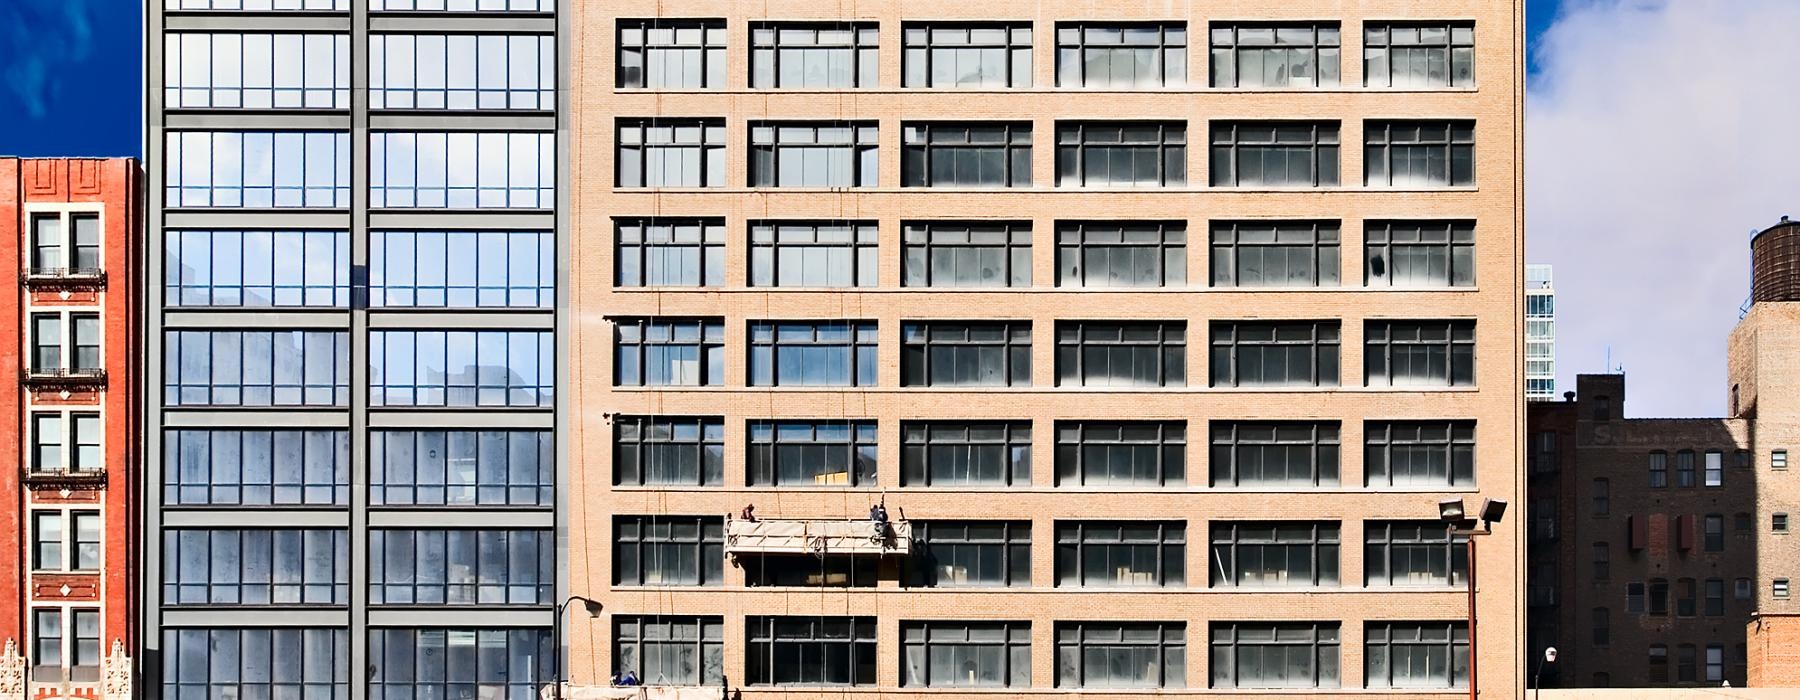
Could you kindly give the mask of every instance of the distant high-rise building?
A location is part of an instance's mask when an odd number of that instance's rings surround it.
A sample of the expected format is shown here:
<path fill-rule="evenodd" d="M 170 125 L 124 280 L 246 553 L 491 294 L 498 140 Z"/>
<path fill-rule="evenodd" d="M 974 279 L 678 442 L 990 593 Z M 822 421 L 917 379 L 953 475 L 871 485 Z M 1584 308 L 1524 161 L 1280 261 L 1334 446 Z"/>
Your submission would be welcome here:
<path fill-rule="evenodd" d="M 1526 396 L 1529 401 L 1551 400 L 1555 398 L 1556 354 L 1556 326 L 1554 285 L 1551 265 L 1527 265 L 1525 290 Z"/>

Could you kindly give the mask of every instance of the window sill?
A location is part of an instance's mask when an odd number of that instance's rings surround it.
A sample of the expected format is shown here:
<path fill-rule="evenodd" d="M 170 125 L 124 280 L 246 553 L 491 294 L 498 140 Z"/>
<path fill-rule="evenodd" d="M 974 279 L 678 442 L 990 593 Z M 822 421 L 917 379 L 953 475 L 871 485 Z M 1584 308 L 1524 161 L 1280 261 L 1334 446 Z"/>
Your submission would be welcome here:
<path fill-rule="evenodd" d="M 614 592 L 649 593 L 689 592 L 698 593 L 773 593 L 818 592 L 875 593 L 895 595 L 929 594 L 933 595 L 984 594 L 1013 595 L 1027 594 L 1050 595 L 1115 595 L 1132 593 L 1158 595 L 1180 594 L 1230 596 L 1304 595 L 1335 594 L 1416 595 L 1424 594 L 1467 595 L 1466 586 L 1432 587 L 1408 587 L 1276 588 L 1250 588 L 1162 587 L 1140 586 L 1136 587 L 972 586 L 948 587 L 897 586 L 831 587 L 807 586 L 639 585 L 612 585 L 607 589 Z M 426 606 L 399 606 L 404 607 L 430 607 Z"/>
<path fill-rule="evenodd" d="M 1289 394 L 1303 395 L 1337 393 L 1378 395 L 1431 394 L 1481 394 L 1479 387 L 1422 387 L 1400 388 L 1339 387 L 1092 387 L 1028 386 L 906 387 L 880 385 L 872 386 L 749 386 L 738 385 L 698 386 L 680 385 L 676 386 L 613 386 L 610 390 L 616 393 L 686 392 L 717 393 L 752 392 L 783 393 L 864 393 L 971 394 L 1051 394 L 1084 395 L 1107 394 L 1154 395 L 1189 394 L 1251 394 L 1256 395 Z M 371 410 L 399 408 L 407 410 L 466 410 L 470 409 L 432 407 L 384 407 L 370 406 Z M 473 410 L 498 410 L 505 407 L 479 408 Z"/>
<path fill-rule="evenodd" d="M 1482 192 L 1479 186 L 1427 188 L 1395 188 L 1340 186 L 1297 187 L 1180 186 L 1104 187 L 1014 187 L 992 188 L 890 187 L 868 185 L 815 187 L 745 186 L 677 187 L 620 187 L 615 185 L 610 189 L 614 195 L 646 194 L 653 195 L 680 194 L 753 194 L 758 195 L 795 194 L 904 194 L 934 196 L 956 194 L 1014 196 L 1024 194 L 1042 195 L 1047 194 L 1078 195 L 1109 194 L 1158 194 L 1187 195 L 1203 193 L 1222 194 L 1266 194 L 1270 193 L 1315 194 L 1389 194 L 1393 195 L 1470 194 Z"/>
<path fill-rule="evenodd" d="M 900 494 L 990 494 L 1001 492 L 1017 495 L 1088 496 L 1107 494 L 1149 495 L 1158 494 L 1181 495 L 1247 495 L 1252 494 L 1345 496 L 1350 495 L 1445 494 L 1478 494 L 1479 488 L 1472 486 L 1452 487 L 1448 486 L 1375 488 L 1365 487 L 1333 487 L 1306 489 L 1267 489 L 1232 487 L 1181 486 L 1129 488 L 1096 488 L 1023 485 L 1019 486 L 938 487 L 934 486 L 890 486 L 885 488 L 878 484 L 835 486 L 788 486 L 682 485 L 614 485 L 609 487 L 613 493 L 665 493 L 669 492 L 724 493 L 751 495 L 766 494 L 771 496 L 806 493 L 841 494 L 847 491 L 884 492 Z M 1427 513 L 1421 512 L 1420 519 L 1431 519 Z"/>
<path fill-rule="evenodd" d="M 1149 86 L 1128 88 L 1067 86 L 1044 87 L 1030 86 L 1008 87 L 862 87 L 812 88 L 741 88 L 737 87 L 691 88 L 613 87 L 614 93 L 621 95 L 695 95 L 699 96 L 742 95 L 765 96 L 787 94 L 812 95 L 831 94 L 886 95 L 1049 95 L 1072 94 L 1119 95 L 1212 95 L 1253 94 L 1302 95 L 1308 94 L 1331 95 L 1375 94 L 1382 95 L 1425 95 L 1434 94 L 1473 95 L 1481 92 L 1481 87 L 1392 88 L 1345 86 L 1288 88 L 1187 86 Z"/>
<path fill-rule="evenodd" d="M 1411 293 L 1443 293 L 1472 294 L 1482 291 L 1479 286 L 1440 287 L 1340 286 L 1282 287 L 1168 286 L 1162 287 L 1059 287 L 1043 286 L 1021 287 L 760 287 L 738 286 L 610 286 L 612 294 L 650 293 L 767 294 L 871 293 L 880 294 L 1128 294 L 1317 294 L 1370 293 L 1402 294 Z M 544 310 L 536 307 L 525 310 Z M 409 309 L 426 307 L 404 307 Z"/>

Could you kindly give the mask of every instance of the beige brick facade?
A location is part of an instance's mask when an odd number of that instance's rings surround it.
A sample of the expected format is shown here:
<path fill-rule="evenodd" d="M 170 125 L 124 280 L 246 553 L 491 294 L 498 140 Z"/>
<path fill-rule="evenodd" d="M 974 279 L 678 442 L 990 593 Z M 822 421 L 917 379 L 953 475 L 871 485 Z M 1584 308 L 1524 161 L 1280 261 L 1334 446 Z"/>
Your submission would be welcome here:
<path fill-rule="evenodd" d="M 1480 545 L 1479 680 L 1485 698 L 1515 697 L 1523 686 L 1521 435 L 1524 423 L 1521 339 L 1520 3 L 1487 0 L 1458 6 L 1391 0 L 1312 7 L 1266 0 L 1218 3 L 998 1 L 679 3 L 631 1 L 578 4 L 574 20 L 572 324 L 569 591 L 604 602 L 603 616 L 569 622 L 569 676 L 577 684 L 604 683 L 613 670 L 613 615 L 718 615 L 725 621 L 725 675 L 735 688 L 746 675 L 746 615 L 862 615 L 877 618 L 878 669 L 874 686 L 820 689 L 744 687 L 743 697 L 995 697 L 993 691 L 900 688 L 900 626 L 911 620 L 1011 620 L 1031 622 L 1031 689 L 1011 693 L 1049 694 L 1057 691 L 1055 623 L 1101 619 L 1185 622 L 1185 688 L 1144 694 L 1209 692 L 1209 622 L 1240 620 L 1340 622 L 1342 692 L 1308 690 L 1308 697 L 1382 697 L 1364 686 L 1363 641 L 1365 621 L 1462 621 L 1467 610 L 1461 587 L 1400 591 L 1362 586 L 1364 520 L 1434 519 L 1440 498 L 1506 498 L 1515 509 Z M 884 500 L 890 512 L 914 520 L 1021 520 L 1031 522 L 1031 587 L 943 589 L 903 587 L 890 559 L 873 589 L 746 587 L 744 571 L 727 564 L 722 587 L 613 586 L 614 515 L 732 515 L 749 502 L 763 518 L 863 519 L 872 503 Z M 1208 421 L 1215 419 L 1313 419 L 1341 421 L 1341 485 L 1298 492 L 1207 487 Z M 1342 88 L 1273 91 L 1206 88 L 1209 21 L 1316 20 L 1342 23 Z M 1207 287 L 1209 220 L 1304 219 L 1341 221 L 1341 287 L 1262 291 Z M 1208 187 L 1207 122 L 1227 119 L 1340 121 L 1342 187 L 1284 191 Z M 1209 524 L 1223 520 L 1335 520 L 1341 523 L 1340 587 L 1251 592 L 1207 586 Z M 1339 320 L 1342 386 L 1300 390 L 1208 388 L 1208 323 L 1244 319 Z M 763 20 L 861 20 L 879 24 L 880 87 L 838 91 L 749 89 L 748 23 Z M 1186 186 L 1132 190 L 1055 187 L 1055 125 L 1070 119 L 1174 120 L 1187 123 Z M 1074 20 L 1178 20 L 1188 25 L 1187 87 L 1108 90 L 1056 88 L 1056 24 Z M 1056 287 L 1055 223 L 1070 220 L 1184 220 L 1188 285 L 1151 291 Z M 901 222 L 929 220 L 1029 220 L 1033 234 L 1031 287 L 973 290 L 901 287 Z M 879 125 L 879 186 L 851 189 L 747 188 L 749 120 L 871 120 Z M 1034 88 L 975 90 L 901 88 L 902 22 L 1000 20 L 1032 23 Z M 991 190 L 900 188 L 902 124 L 916 120 L 1030 121 L 1034 186 Z M 1186 521 L 1186 587 L 1123 590 L 1056 587 L 1055 523 L 1085 519 Z M 1056 386 L 1056 321 L 1112 319 L 1186 321 L 1186 387 L 1151 390 Z M 748 220 L 873 220 L 879 229 L 879 284 L 851 289 L 749 287 Z M 1186 420 L 1186 485 L 1136 489 L 1056 486 L 1054 462 L 1057 420 Z M 878 425 L 877 487 L 753 487 L 746 477 L 747 421 L 763 419 L 874 420 Z M 1007 388 L 902 388 L 900 326 L 913 321 L 988 319 L 1031 322 L 1031 385 Z M 900 487 L 902 420 L 1006 419 L 1031 423 L 1031 484 L 988 488 Z M 877 382 L 869 388 L 750 387 L 746 370 L 749 322 L 797 319 L 875 321 L 879 332 Z M 1479 88 L 1408 92 L 1362 88 L 1360 28 L 1364 20 L 1474 20 Z M 728 32 L 726 88 L 690 91 L 615 89 L 616 19 L 723 18 Z M 1477 268 L 1473 287 L 1403 291 L 1362 286 L 1362 230 L 1365 219 L 1474 219 Z M 1473 119 L 1477 186 L 1425 191 L 1362 188 L 1364 119 Z M 706 117 L 725 119 L 725 186 L 705 189 L 615 189 L 615 118 Z M 1440 490 L 1363 487 L 1364 420 L 1444 418 L 1476 421 L 1476 488 Z M 615 287 L 613 217 L 721 217 L 726 227 L 723 286 L 702 288 Z M 614 418 L 647 415 L 723 417 L 725 483 L 715 487 L 613 486 Z M 1363 321 L 1372 319 L 1475 319 L 1475 386 L 1420 390 L 1363 387 Z M 724 383 L 717 387 L 614 387 L 614 318 L 652 316 L 724 319 Z M 1404 697 L 1458 697 L 1467 691 L 1447 689 Z"/>

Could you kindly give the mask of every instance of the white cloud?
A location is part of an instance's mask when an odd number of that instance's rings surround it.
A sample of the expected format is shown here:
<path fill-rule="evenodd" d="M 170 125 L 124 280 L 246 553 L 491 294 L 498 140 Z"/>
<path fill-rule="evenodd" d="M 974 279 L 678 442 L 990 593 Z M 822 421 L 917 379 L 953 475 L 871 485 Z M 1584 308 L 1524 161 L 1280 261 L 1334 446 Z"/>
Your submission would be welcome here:
<path fill-rule="evenodd" d="M 1527 106 L 1527 224 L 1529 261 L 1554 263 L 1558 293 L 1559 390 L 1572 390 L 1574 373 L 1604 371 L 1606 352 L 1629 373 L 1627 413 L 1634 416 L 1721 415 L 1725 404 L 1724 345 L 1749 288 L 1748 233 L 1790 213 L 1800 219 L 1800 129 L 1793 124 L 1800 98 L 1791 81 L 1800 74 L 1800 53 L 1792 46 L 1791 27 L 1800 26 L 1800 3 L 1793 0 L 1565 0 L 1565 9 L 1537 47 L 1540 69 Z"/>

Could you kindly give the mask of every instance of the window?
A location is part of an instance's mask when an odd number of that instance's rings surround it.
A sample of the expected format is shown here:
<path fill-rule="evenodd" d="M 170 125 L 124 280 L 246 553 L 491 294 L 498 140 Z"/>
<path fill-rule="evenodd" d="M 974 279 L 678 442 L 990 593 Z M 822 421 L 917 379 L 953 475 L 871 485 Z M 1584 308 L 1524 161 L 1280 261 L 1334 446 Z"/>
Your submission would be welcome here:
<path fill-rule="evenodd" d="M 349 396 L 349 342 L 347 331 L 257 330 L 165 330 L 165 406 L 345 406 Z"/>
<path fill-rule="evenodd" d="M 1366 285 L 1411 288 L 1428 287 L 1465 287 L 1475 285 L 1475 269 L 1474 223 L 1470 221 L 1367 221 L 1364 226 L 1366 261 Z"/>
<path fill-rule="evenodd" d="M 1592 566 L 1591 573 L 1593 580 L 1600 581 L 1610 580 L 1610 551 L 1609 544 L 1605 542 L 1596 542 L 1591 545 L 1592 559 Z"/>
<path fill-rule="evenodd" d="M 877 286 L 879 264 L 877 224 L 871 221 L 805 222 L 785 221 L 751 221 L 750 226 L 750 287 L 823 287 L 840 288 Z"/>
<path fill-rule="evenodd" d="M 1469 186 L 1475 184 L 1474 149 L 1474 121 L 1369 121 L 1365 127 L 1365 185 L 1369 187 L 1424 188 Z"/>
<path fill-rule="evenodd" d="M 168 109 L 347 109 L 350 105 L 350 36 L 343 34 L 173 33 L 164 34 L 164 106 Z"/>
<path fill-rule="evenodd" d="M 1733 464 L 1735 468 L 1746 469 L 1752 467 L 1752 459 L 1750 451 L 1745 449 L 1735 449 L 1733 452 Z"/>
<path fill-rule="evenodd" d="M 618 51 L 615 86 L 622 88 L 640 88 L 681 90 L 721 88 L 726 84 L 727 56 L 726 22 L 722 20 L 676 20 L 658 18 L 639 20 L 618 20 Z"/>
<path fill-rule="evenodd" d="M 904 422 L 902 426 L 902 485 L 919 486 L 952 486 L 1029 484 L 1031 428 L 1029 422 Z"/>
<path fill-rule="evenodd" d="M 805 553 L 756 553 L 738 557 L 740 567 L 744 570 L 745 585 L 752 587 L 864 588 L 875 588 L 881 576 L 879 572 L 880 557 Z"/>
<path fill-rule="evenodd" d="M 1369 622 L 1365 631 L 1365 683 L 1369 688 L 1460 688 L 1467 686 L 1469 669 L 1469 638 L 1467 624 L 1462 622 Z"/>
<path fill-rule="evenodd" d="M 751 28 L 751 88 L 804 89 L 871 88 L 879 86 L 879 31 L 876 23 L 752 23 Z"/>
<path fill-rule="evenodd" d="M 1114 222 L 1059 222 L 1057 229 L 1057 287 L 1157 287 L 1184 286 L 1187 281 L 1187 247 L 1185 222 L 1118 221 Z"/>
<path fill-rule="evenodd" d="M 69 212 L 66 217 L 59 213 L 30 215 L 30 262 L 29 275 L 46 277 L 95 276 L 101 274 L 101 222 L 98 212 Z M 72 250 L 72 257 L 66 257 Z"/>
<path fill-rule="evenodd" d="M 349 697 L 350 690 L 350 641 L 347 629 L 285 627 L 277 628 L 164 628 L 161 677 L 163 697 Z"/>
<path fill-rule="evenodd" d="M 1723 453 L 1716 450 L 1708 450 L 1703 455 L 1703 486 L 1708 487 L 1719 487 L 1723 485 L 1724 470 L 1723 465 Z"/>
<path fill-rule="evenodd" d="M 551 531 L 482 529 L 376 529 L 369 532 L 369 603 L 376 605 L 553 605 L 555 538 Z"/>
<path fill-rule="evenodd" d="M 393 697 L 448 698 L 460 695 L 479 698 L 526 698 L 536 694 L 543 685 L 551 681 L 555 658 L 550 628 L 374 628 L 369 631 L 367 683 L 369 697 Z"/>
<path fill-rule="evenodd" d="M 1698 593 L 1695 579 L 1689 578 L 1681 578 L 1676 581 L 1676 615 L 1683 617 L 1691 617 L 1696 614 L 1697 600 Z"/>
<path fill-rule="evenodd" d="M 1001 123 L 914 122 L 903 125 L 902 187 L 1031 187 L 1031 126 L 1028 122 Z"/>
<path fill-rule="evenodd" d="M 369 332 L 371 406 L 526 407 L 550 407 L 554 398 L 555 340 L 552 332 L 492 330 L 470 331 L 390 330 Z"/>
<path fill-rule="evenodd" d="M 63 354 L 63 314 L 33 314 L 31 318 L 32 342 L 31 369 L 36 373 L 48 373 L 64 369 Z"/>
<path fill-rule="evenodd" d="M 1211 387 L 1337 386 L 1339 382 L 1339 321 L 1214 321 L 1211 330 Z"/>
<path fill-rule="evenodd" d="M 102 435 L 100 415 L 86 413 L 35 412 L 32 416 L 31 451 L 31 472 L 43 474 L 61 474 L 76 473 L 99 474 L 105 471 L 105 460 L 102 450 Z"/>
<path fill-rule="evenodd" d="M 1752 596 L 1752 588 L 1750 579 L 1746 578 L 1738 578 L 1734 580 L 1734 598 L 1740 601 L 1749 601 Z"/>
<path fill-rule="evenodd" d="M 909 222 L 904 225 L 903 242 L 904 251 L 902 287 L 1031 287 L 1031 226 L 1029 221 L 1009 222 L 1000 221 L 952 222 L 931 221 L 927 222 Z"/>
<path fill-rule="evenodd" d="M 1610 515 L 1610 480 L 1606 478 L 1596 478 L 1592 481 L 1591 492 L 1592 505 L 1589 512 L 1596 517 L 1604 517 Z"/>
<path fill-rule="evenodd" d="M 1683 683 L 1693 683 L 1696 679 L 1696 646 L 1691 644 L 1679 644 L 1677 648 L 1677 681 Z"/>
<path fill-rule="evenodd" d="M 903 648 L 901 686 L 906 687 L 1014 687 L 1027 688 L 1031 686 L 1031 643 L 1029 622 L 902 622 L 901 639 Z"/>
<path fill-rule="evenodd" d="M 1627 605 L 1626 612 L 1642 614 L 1646 612 L 1646 588 L 1644 583 L 1640 581 L 1635 581 L 1627 584 L 1626 591 L 1626 599 Z"/>
<path fill-rule="evenodd" d="M 1669 611 L 1669 582 L 1665 579 L 1650 579 L 1648 591 L 1648 615 L 1667 615 Z"/>
<path fill-rule="evenodd" d="M 750 187 L 875 187 L 878 183 L 878 128 L 875 122 L 751 122 Z"/>
<path fill-rule="evenodd" d="M 1160 587 L 1179 588 L 1185 586 L 1185 523 L 1180 521 L 1165 522 L 1149 521 L 1109 522 L 1097 521 L 1058 521 L 1056 525 L 1057 543 L 1055 553 L 1056 585 L 1062 587 Z"/>
<path fill-rule="evenodd" d="M 1735 533 L 1741 537 L 1748 537 L 1753 526 L 1753 521 L 1752 517 L 1749 513 L 1741 512 L 1733 515 L 1733 526 Z"/>
<path fill-rule="evenodd" d="M 1696 482 L 1695 475 L 1695 456 L 1692 450 L 1681 450 L 1676 453 L 1676 486 L 1687 488 L 1695 487 Z"/>
<path fill-rule="evenodd" d="M 101 362 L 100 319 L 97 314 L 75 313 L 42 313 L 31 315 L 32 349 L 30 372 L 35 375 L 95 374 L 104 371 Z M 70 329 L 65 337 L 64 328 Z"/>
<path fill-rule="evenodd" d="M 722 119 L 655 118 L 651 119 L 618 119 L 617 124 L 618 151 L 616 161 L 616 186 L 621 188 L 694 187 L 722 187 L 724 183 L 725 155 L 725 127 Z"/>
<path fill-rule="evenodd" d="M 1057 324 L 1057 386 L 1129 387 L 1185 386 L 1186 323 L 1181 321 L 1158 322 L 1102 322 L 1062 321 Z"/>
<path fill-rule="evenodd" d="M 1438 22 L 1434 23 L 1365 23 L 1364 86 L 1373 87 L 1411 88 L 1474 87 L 1474 24 L 1470 22 Z"/>
<path fill-rule="evenodd" d="M 164 476 L 163 501 L 165 505 L 267 506 L 276 505 L 347 505 L 349 501 L 349 436 L 346 430 L 271 430 L 222 428 L 218 429 L 172 429 L 165 432 L 163 470 Z"/>
<path fill-rule="evenodd" d="M 1186 624 L 1181 622 L 1058 622 L 1055 631 L 1057 649 L 1056 688 L 1186 688 Z"/>
<path fill-rule="evenodd" d="M 348 307 L 350 294 L 350 239 L 347 231 L 267 231 L 183 230 L 165 232 L 165 304 L 172 306 L 258 307 Z"/>
<path fill-rule="evenodd" d="M 1668 486 L 1668 456 L 1666 452 L 1654 451 L 1649 454 L 1649 488 L 1664 488 Z"/>
<path fill-rule="evenodd" d="M 1704 615 L 1709 616 L 1724 616 L 1725 586 L 1724 578 L 1709 578 L 1704 581 Z"/>
<path fill-rule="evenodd" d="M 1339 186 L 1339 125 L 1334 122 L 1213 122 L 1212 127 L 1210 180 L 1213 187 L 1334 187 Z"/>
<path fill-rule="evenodd" d="M 163 530 L 164 561 L 162 599 L 170 605 L 343 605 L 349 603 L 350 547 L 345 530 L 315 529 L 170 529 Z"/>
<path fill-rule="evenodd" d="M 349 4 L 348 0 L 164 0 L 164 8 L 172 10 L 259 11 L 347 11 Z"/>
<path fill-rule="evenodd" d="M 1774 513 L 1772 516 L 1772 530 L 1777 533 L 1784 533 L 1788 532 L 1788 513 Z"/>
<path fill-rule="evenodd" d="M 615 386 L 718 386 L 723 384 L 724 366 L 724 329 L 722 320 L 713 318 L 615 318 Z"/>
<path fill-rule="evenodd" d="M 1339 285 L 1340 270 L 1339 225 L 1330 221 L 1256 221 L 1216 222 L 1211 225 L 1211 284 L 1215 287 L 1334 287 Z"/>
<path fill-rule="evenodd" d="M 723 420 L 715 417 L 618 416 L 614 420 L 614 484 L 623 486 L 674 485 L 718 486 L 723 484 Z"/>
<path fill-rule="evenodd" d="M 1724 551 L 1725 542 L 1724 521 L 1724 516 L 1720 514 L 1708 514 L 1703 517 L 1704 547 L 1705 551 L 1712 552 L 1719 552 Z"/>
<path fill-rule="evenodd" d="M 937 321 L 902 324 L 902 386 L 935 387 L 968 386 L 1031 386 L 1031 325 L 1028 321 L 971 323 Z"/>
<path fill-rule="evenodd" d="M 1268 688 L 1338 688 L 1340 674 L 1339 623 L 1214 622 L 1211 626 L 1211 687 L 1255 689 Z"/>
<path fill-rule="evenodd" d="M 54 608 L 42 608 L 33 611 L 33 642 L 31 650 L 32 681 L 44 683 L 59 683 L 65 681 L 92 682 L 100 680 L 100 611 L 90 609 L 68 609 Z"/>
<path fill-rule="evenodd" d="M 1283 24 L 1230 24 L 1214 23 L 1211 28 L 1211 87 L 1272 88 L 1334 87 L 1339 85 L 1341 65 L 1340 32 L 1337 23 Z"/>
<path fill-rule="evenodd" d="M 907 586 L 943 588 L 952 587 L 1029 587 L 1031 583 L 1031 523 L 1027 521 L 913 521 L 913 533 L 915 548 L 913 556 L 904 562 Z"/>
<path fill-rule="evenodd" d="M 1608 608 L 1602 607 L 1592 608 L 1592 644 L 1597 647 L 1610 646 L 1610 614 Z"/>
<path fill-rule="evenodd" d="M 1467 537 L 1452 534 L 1450 525 L 1439 521 L 1370 521 L 1365 523 L 1365 586 L 1461 586 L 1467 583 Z"/>
<path fill-rule="evenodd" d="M 749 483 L 753 486 L 872 486 L 876 484 L 877 464 L 877 427 L 874 421 L 839 422 L 769 421 L 751 421 L 748 427 L 749 442 L 746 460 L 749 470 Z"/>
<path fill-rule="evenodd" d="M 1475 382 L 1475 323 L 1472 319 L 1446 321 L 1367 321 L 1365 327 L 1365 381 L 1368 386 L 1472 386 Z"/>
<path fill-rule="evenodd" d="M 1335 422 L 1262 422 L 1212 421 L 1211 426 L 1210 485 L 1214 487 L 1289 488 L 1309 488 L 1339 484 L 1340 426 Z"/>
<path fill-rule="evenodd" d="M 1211 526 L 1211 586 L 1216 587 L 1307 587 L 1336 586 L 1339 581 L 1339 525 L 1335 522 L 1238 522 L 1212 521 Z"/>
<path fill-rule="evenodd" d="M 1058 122 L 1057 127 L 1057 187 L 1179 187 L 1186 185 L 1186 124 L 1182 122 L 1096 122 Z"/>
<path fill-rule="evenodd" d="M 876 682 L 877 656 L 876 619 L 872 617 L 791 617 L 751 616 L 746 618 L 748 641 L 746 672 L 748 685 L 873 686 Z"/>
<path fill-rule="evenodd" d="M 679 686 L 722 686 L 724 682 L 724 661 L 725 635 L 723 618 L 716 616 L 613 616 L 614 640 L 614 674 L 632 673 L 645 684 Z"/>
<path fill-rule="evenodd" d="M 1181 422 L 1088 422 L 1060 421 L 1056 424 L 1057 436 L 1055 460 L 1056 484 L 1063 487 L 1153 487 L 1185 484 L 1185 424 Z"/>
<path fill-rule="evenodd" d="M 1708 644 L 1705 648 L 1705 671 L 1704 680 L 1709 683 L 1717 684 L 1724 680 L 1724 648 L 1722 644 Z"/>
<path fill-rule="evenodd" d="M 99 571 L 102 563 L 102 538 L 100 514 L 96 511 L 35 510 L 31 512 L 32 542 L 32 569 L 38 571 Z"/>
<path fill-rule="evenodd" d="M 377 132 L 370 134 L 370 208 L 498 209 L 549 209 L 555 207 L 556 165 L 556 135 L 551 132 Z"/>
<path fill-rule="evenodd" d="M 1666 644 L 1651 644 L 1649 648 L 1648 664 L 1649 668 L 1649 681 L 1653 683 L 1669 683 L 1668 648 Z"/>
<path fill-rule="evenodd" d="M 1787 469 L 1787 451 L 1783 449 L 1771 451 L 1770 466 L 1772 470 L 1783 470 Z"/>
<path fill-rule="evenodd" d="M 1592 413 L 1594 421 L 1611 421 L 1611 406 L 1610 397 L 1604 395 L 1600 395 L 1595 397 L 1594 405 Z"/>
<path fill-rule="evenodd" d="M 724 559 L 724 523 L 721 517 L 658 516 L 615 516 L 614 576 L 616 586 L 722 586 Z"/>
<path fill-rule="evenodd" d="M 1789 579 L 1783 578 L 1778 578 L 1773 580 L 1772 585 L 1772 597 L 1777 598 L 1787 598 L 1789 594 Z"/>
<path fill-rule="evenodd" d="M 1175 87 L 1185 85 L 1187 72 L 1187 36 L 1185 23 L 1094 24 L 1063 23 L 1057 26 L 1057 86 L 1064 87 L 1114 88 Z"/>
<path fill-rule="evenodd" d="M 999 88 L 1032 86 L 1032 26 L 1028 23 L 980 23 L 960 24 L 947 23 L 909 23 L 903 26 L 903 86 L 911 88 Z"/>
<path fill-rule="evenodd" d="M 615 280 L 618 287 L 675 286 L 719 287 L 724 284 L 724 223 L 722 219 L 668 219 L 660 218 L 630 219 L 615 219 L 617 250 L 615 258 Z"/>
<path fill-rule="evenodd" d="M 779 322 L 752 321 L 750 325 L 749 386 L 873 386 L 876 382 L 877 342 L 877 324 L 872 321 L 815 322 L 811 321 Z"/>
<path fill-rule="evenodd" d="M 549 13 L 555 10 L 556 0 L 371 0 L 370 11 L 419 12 L 447 11 L 454 12 L 510 12 Z M 292 0 L 275 0 L 279 2 Z"/>
<path fill-rule="evenodd" d="M 370 502 L 374 505 L 405 506 L 554 506 L 554 438 L 548 430 L 375 430 L 370 432 Z"/>
<path fill-rule="evenodd" d="M 374 231 L 369 233 L 369 300 L 372 307 L 519 308 L 551 308 L 556 301 L 556 245 L 553 231 Z"/>
<path fill-rule="evenodd" d="M 1370 421 L 1365 424 L 1366 449 L 1365 464 L 1368 486 L 1412 487 L 1475 486 L 1474 448 L 1476 427 L 1473 421 Z"/>
<path fill-rule="evenodd" d="M 166 134 L 165 159 L 165 207 L 178 208 L 342 208 L 350 205 L 350 148 L 348 132 L 305 132 L 171 131 Z"/>
<path fill-rule="evenodd" d="M 556 37 L 548 35 L 372 34 L 369 38 L 369 108 L 420 110 L 552 110 L 556 109 L 557 63 Z"/>

